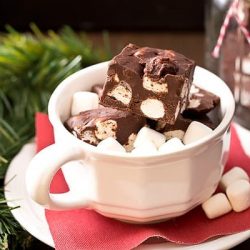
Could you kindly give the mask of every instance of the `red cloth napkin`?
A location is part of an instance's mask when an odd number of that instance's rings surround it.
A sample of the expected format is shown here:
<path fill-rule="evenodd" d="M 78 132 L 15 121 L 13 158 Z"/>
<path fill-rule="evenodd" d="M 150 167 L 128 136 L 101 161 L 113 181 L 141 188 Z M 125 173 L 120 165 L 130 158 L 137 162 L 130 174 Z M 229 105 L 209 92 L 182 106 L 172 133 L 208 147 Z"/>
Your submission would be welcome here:
<path fill-rule="evenodd" d="M 81 209 L 66 211 L 52 211 L 46 210 L 46 216 L 55 244 L 56 249 L 60 250 L 93 249 L 107 249 L 111 250 L 124 249 L 131 249 L 139 245 L 150 237 L 157 236 L 179 244 L 197 244 L 217 235 L 225 235 L 250 229 L 250 209 L 240 213 L 232 212 L 219 218 L 211 220 L 207 219 L 201 208 L 197 207 L 185 215 L 162 223 L 149 225 L 140 225 L 128 224 L 104 217 L 93 211 Z M 232 133 L 230 154 L 228 163 L 226 167 L 226 171 L 236 165 L 240 166 L 246 170 L 250 176 L 250 159 L 244 152 L 234 128 L 232 125 Z M 47 115 L 39 113 L 36 117 L 36 125 L 37 149 L 38 151 L 53 143 L 53 129 L 49 122 Z M 63 192 L 69 190 L 61 172 L 53 180 L 51 192 Z"/>

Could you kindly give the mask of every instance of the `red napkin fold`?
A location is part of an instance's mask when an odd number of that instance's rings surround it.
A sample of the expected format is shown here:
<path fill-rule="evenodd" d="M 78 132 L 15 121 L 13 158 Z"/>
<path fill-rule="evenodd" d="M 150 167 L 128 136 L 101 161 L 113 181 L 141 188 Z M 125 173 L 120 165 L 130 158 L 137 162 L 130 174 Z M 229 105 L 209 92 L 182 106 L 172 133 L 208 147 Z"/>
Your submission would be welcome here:
<path fill-rule="evenodd" d="M 250 209 L 240 213 L 232 212 L 219 218 L 211 220 L 207 219 L 200 206 L 182 216 L 162 223 L 147 225 L 137 225 L 125 223 L 104 217 L 93 211 L 84 209 L 80 209 L 67 211 L 52 211 L 46 210 L 46 216 L 55 244 L 56 249 L 60 250 L 93 249 L 107 249 L 111 250 L 124 249 L 132 249 L 151 237 L 157 236 L 172 242 L 180 244 L 195 244 L 200 243 L 214 236 L 231 234 L 250 229 Z M 236 165 L 244 168 L 250 176 L 250 158 L 245 154 L 233 125 L 231 129 L 232 133 L 229 160 L 227 165 L 225 171 Z M 46 114 L 38 113 L 36 117 L 36 142 L 38 151 L 53 143 L 53 130 Z M 52 192 L 66 192 L 68 188 L 61 172 L 59 172 L 54 179 L 52 185 Z"/>

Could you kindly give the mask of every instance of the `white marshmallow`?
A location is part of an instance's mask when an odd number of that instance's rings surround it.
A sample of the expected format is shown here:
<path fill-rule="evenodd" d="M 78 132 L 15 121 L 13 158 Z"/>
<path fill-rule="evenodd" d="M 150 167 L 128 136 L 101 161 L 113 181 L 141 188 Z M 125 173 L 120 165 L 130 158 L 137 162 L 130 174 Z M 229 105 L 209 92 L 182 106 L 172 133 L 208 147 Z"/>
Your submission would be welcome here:
<path fill-rule="evenodd" d="M 145 140 L 144 142 L 135 148 L 131 151 L 131 154 L 138 155 L 142 156 L 153 155 L 158 153 L 157 149 L 154 143 L 150 141 Z"/>
<path fill-rule="evenodd" d="M 183 139 L 184 144 L 189 144 L 198 140 L 208 135 L 212 132 L 212 129 L 201 123 L 196 121 L 193 121 L 188 127 L 184 136 Z"/>
<path fill-rule="evenodd" d="M 149 141 L 155 144 L 155 145 L 158 149 L 165 141 L 166 140 L 165 135 L 147 127 L 142 127 L 144 128 L 141 128 L 137 135 L 137 136 L 134 143 L 134 147 L 138 147 L 142 145 L 146 142 Z"/>
<path fill-rule="evenodd" d="M 196 85 L 192 84 L 190 90 L 190 95 L 199 93 L 200 90 L 199 89 Z"/>
<path fill-rule="evenodd" d="M 98 144 L 97 147 L 99 151 L 105 151 L 126 152 L 125 148 L 115 139 L 113 137 L 109 137 L 105 139 Z"/>
<path fill-rule="evenodd" d="M 97 130 L 96 128 L 95 134 L 98 139 L 103 140 L 109 137 L 112 137 L 116 139 L 117 122 L 115 120 L 109 119 L 110 120 L 102 121 L 98 121 L 97 120 L 96 125 Z"/>
<path fill-rule="evenodd" d="M 132 96 L 132 90 L 130 86 L 127 83 L 123 82 L 119 84 L 110 91 L 109 90 L 108 95 L 112 97 L 126 105 L 128 105 L 130 103 Z M 117 75 L 116 75 L 118 79 L 119 79 Z"/>
<path fill-rule="evenodd" d="M 172 152 L 177 151 L 184 148 L 184 144 L 182 143 L 180 139 L 176 138 L 173 138 L 169 140 L 160 146 L 158 150 L 163 153 L 168 153 Z"/>
<path fill-rule="evenodd" d="M 188 108 L 196 108 L 200 106 L 201 102 L 201 100 L 197 99 L 193 99 L 189 100 Z"/>
<path fill-rule="evenodd" d="M 209 219 L 212 219 L 223 215 L 230 212 L 232 209 L 232 207 L 229 201 L 224 193 L 217 193 L 209 198 L 209 199 L 202 204 L 202 208 Z"/>
<path fill-rule="evenodd" d="M 245 210 L 250 207 L 250 183 L 246 180 L 237 180 L 228 186 L 226 190 L 226 193 L 231 204 L 235 212 L 240 212 Z"/>
<path fill-rule="evenodd" d="M 164 106 L 162 102 L 156 99 L 153 99 L 149 98 L 141 102 L 140 108 L 143 114 L 148 117 L 150 118 L 154 118 L 155 119 L 164 117 L 165 113 L 165 111 Z"/>
<path fill-rule="evenodd" d="M 225 191 L 229 185 L 235 181 L 242 179 L 249 181 L 249 177 L 248 175 L 242 168 L 238 167 L 235 167 L 233 168 L 223 175 L 220 181 L 220 186 L 223 191 Z"/>
<path fill-rule="evenodd" d="M 74 93 L 74 94 L 72 98 L 71 113 L 71 115 L 76 115 L 84 111 L 93 109 L 98 108 L 98 104 L 99 100 L 98 95 L 95 93 L 90 92 L 86 91 L 81 91 Z"/>
<path fill-rule="evenodd" d="M 168 84 L 166 83 L 161 83 L 152 81 L 149 77 L 144 76 L 143 79 L 143 87 L 148 90 L 151 91 L 158 93 L 168 93 Z"/>
<path fill-rule="evenodd" d="M 93 131 L 89 130 L 84 131 L 81 135 L 81 139 L 82 141 L 86 141 L 92 144 L 96 145 L 98 144 L 98 140 L 95 135 Z M 72 133 L 75 132 L 74 130 Z"/>

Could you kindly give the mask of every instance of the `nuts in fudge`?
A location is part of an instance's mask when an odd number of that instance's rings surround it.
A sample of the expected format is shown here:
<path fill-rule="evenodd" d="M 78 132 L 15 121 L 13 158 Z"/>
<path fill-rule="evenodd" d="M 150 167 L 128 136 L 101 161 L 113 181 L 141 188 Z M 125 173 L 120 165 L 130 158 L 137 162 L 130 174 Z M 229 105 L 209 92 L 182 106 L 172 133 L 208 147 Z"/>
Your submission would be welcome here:
<path fill-rule="evenodd" d="M 99 142 L 109 137 L 113 137 L 120 143 L 123 145 L 127 145 L 131 143 L 130 141 L 133 136 L 130 135 L 135 134 L 144 126 L 146 122 L 145 118 L 132 113 L 128 111 L 123 111 L 110 108 L 100 108 L 96 109 L 90 110 L 83 112 L 78 115 L 70 117 L 65 123 L 66 128 L 79 139 L 93 145 L 98 145 Z"/>
<path fill-rule="evenodd" d="M 185 114 L 198 115 L 205 114 L 214 109 L 220 102 L 220 98 L 212 93 L 198 87 L 193 84 L 190 90 L 190 92 L 188 104 L 186 109 L 184 112 Z"/>
<path fill-rule="evenodd" d="M 141 48 L 133 44 L 129 44 L 123 49 L 121 53 L 113 58 L 109 65 L 107 78 L 100 101 L 100 104 L 107 107 L 114 107 L 121 110 L 129 110 L 134 113 L 158 121 L 164 121 L 170 124 L 174 124 L 179 114 L 186 108 L 195 66 L 195 62 L 182 55 L 171 50 L 164 50 L 146 47 Z"/>

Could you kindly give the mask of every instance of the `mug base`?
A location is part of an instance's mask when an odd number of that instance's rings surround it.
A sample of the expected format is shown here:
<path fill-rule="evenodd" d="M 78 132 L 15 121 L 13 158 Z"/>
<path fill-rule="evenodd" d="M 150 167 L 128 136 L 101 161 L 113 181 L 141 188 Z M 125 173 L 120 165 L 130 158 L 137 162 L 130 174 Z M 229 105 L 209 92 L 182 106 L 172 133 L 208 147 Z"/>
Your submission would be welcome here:
<path fill-rule="evenodd" d="M 137 221 L 122 219 L 117 219 L 116 217 L 116 220 L 126 223 L 131 224 L 140 224 L 138 225 L 143 224 L 156 224 L 160 223 L 165 222 L 171 219 L 171 218 L 160 219 L 158 220 L 148 221 L 142 222 L 144 221 Z"/>

